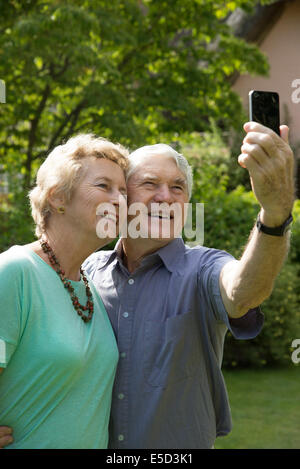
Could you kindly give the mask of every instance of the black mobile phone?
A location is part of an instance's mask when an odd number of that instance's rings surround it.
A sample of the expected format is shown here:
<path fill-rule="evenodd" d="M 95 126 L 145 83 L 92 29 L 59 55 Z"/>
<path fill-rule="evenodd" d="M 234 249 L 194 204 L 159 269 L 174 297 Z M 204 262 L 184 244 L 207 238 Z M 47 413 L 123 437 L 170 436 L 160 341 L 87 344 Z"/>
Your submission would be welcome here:
<path fill-rule="evenodd" d="M 279 102 L 279 96 L 277 92 L 263 91 L 251 90 L 249 93 L 249 117 L 250 121 L 254 121 L 259 123 L 271 129 L 279 135 L 280 135 L 280 131 L 279 127 L 280 125 Z"/>

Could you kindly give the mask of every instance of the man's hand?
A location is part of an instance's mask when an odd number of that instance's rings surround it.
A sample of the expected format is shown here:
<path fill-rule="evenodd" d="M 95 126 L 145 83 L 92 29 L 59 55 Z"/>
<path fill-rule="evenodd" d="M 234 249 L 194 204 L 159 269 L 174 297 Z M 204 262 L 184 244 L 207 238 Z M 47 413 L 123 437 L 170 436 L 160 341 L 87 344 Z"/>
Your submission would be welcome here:
<path fill-rule="evenodd" d="M 13 441 L 12 433 L 12 429 L 10 427 L 4 426 L 0 426 L 0 449 L 2 449 L 6 446 L 12 443 Z"/>
<path fill-rule="evenodd" d="M 293 153 L 288 143 L 288 134 L 289 130 L 287 126 L 280 126 L 281 138 L 270 129 L 262 125 L 255 122 L 249 122 L 244 125 L 244 129 L 247 133 L 241 148 L 242 153 L 238 160 L 240 165 L 249 171 L 253 191 L 262 208 L 260 218 L 263 224 L 270 226 L 280 226 L 288 217 L 292 210 L 295 195 L 294 174 L 294 160 Z"/>

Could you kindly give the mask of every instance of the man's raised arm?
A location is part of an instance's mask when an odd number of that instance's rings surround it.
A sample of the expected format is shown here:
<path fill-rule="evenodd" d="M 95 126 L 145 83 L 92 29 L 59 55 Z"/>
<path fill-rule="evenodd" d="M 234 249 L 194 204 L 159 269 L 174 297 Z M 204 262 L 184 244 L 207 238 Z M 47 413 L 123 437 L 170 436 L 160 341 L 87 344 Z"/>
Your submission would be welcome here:
<path fill-rule="evenodd" d="M 290 233 L 287 229 L 289 224 L 295 196 L 294 171 L 294 160 L 293 153 L 288 143 L 288 126 L 280 126 L 281 137 L 271 130 L 255 122 L 246 123 L 244 128 L 247 133 L 241 148 L 242 152 L 239 158 L 239 164 L 248 170 L 253 191 L 261 207 L 258 226 L 255 225 L 243 254 L 240 260 L 228 262 L 222 269 L 220 277 L 220 286 L 222 298 L 225 306 L 230 317 L 237 318 L 243 316 L 250 309 L 259 305 L 270 296 L 276 278 L 286 258 L 289 248 Z"/>

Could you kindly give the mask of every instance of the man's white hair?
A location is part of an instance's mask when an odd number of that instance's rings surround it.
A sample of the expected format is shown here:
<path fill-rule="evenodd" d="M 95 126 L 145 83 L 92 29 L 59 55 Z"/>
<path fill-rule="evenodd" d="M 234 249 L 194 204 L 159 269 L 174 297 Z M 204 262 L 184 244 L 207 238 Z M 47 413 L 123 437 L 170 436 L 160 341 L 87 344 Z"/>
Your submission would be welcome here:
<path fill-rule="evenodd" d="M 164 155 L 172 157 L 175 161 L 178 167 L 185 177 L 187 185 L 188 194 L 189 198 L 191 197 L 193 184 L 193 176 L 192 169 L 185 157 L 179 153 L 170 146 L 165 144 L 155 144 L 141 147 L 136 150 L 129 155 L 129 168 L 127 172 L 127 180 L 135 172 L 137 168 L 142 162 L 143 157 L 148 156 L 158 157 Z"/>

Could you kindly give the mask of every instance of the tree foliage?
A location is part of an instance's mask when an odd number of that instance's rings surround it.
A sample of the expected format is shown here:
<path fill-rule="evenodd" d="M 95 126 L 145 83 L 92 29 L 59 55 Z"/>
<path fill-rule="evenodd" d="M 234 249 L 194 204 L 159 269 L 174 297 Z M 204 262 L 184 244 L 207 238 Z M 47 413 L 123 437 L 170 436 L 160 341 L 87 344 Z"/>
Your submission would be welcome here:
<path fill-rule="evenodd" d="M 0 0 L 0 77 L 5 80 L 7 88 L 7 104 L 0 107 L 0 162 L 5 170 L 23 175 L 20 184 L 27 189 L 31 185 L 36 168 L 51 149 L 75 133 L 90 131 L 132 147 L 162 139 L 169 141 L 183 132 L 202 131 L 207 128 L 212 117 L 224 128 L 240 125 L 241 107 L 239 98 L 232 92 L 228 78 L 234 72 L 267 73 L 266 59 L 253 45 L 235 37 L 226 22 L 227 15 L 238 7 L 250 9 L 258 2 L 251 0 L 224 1 L 200 0 L 121 0 L 117 2 L 105 0 L 13 0 L 9 2 Z"/>

